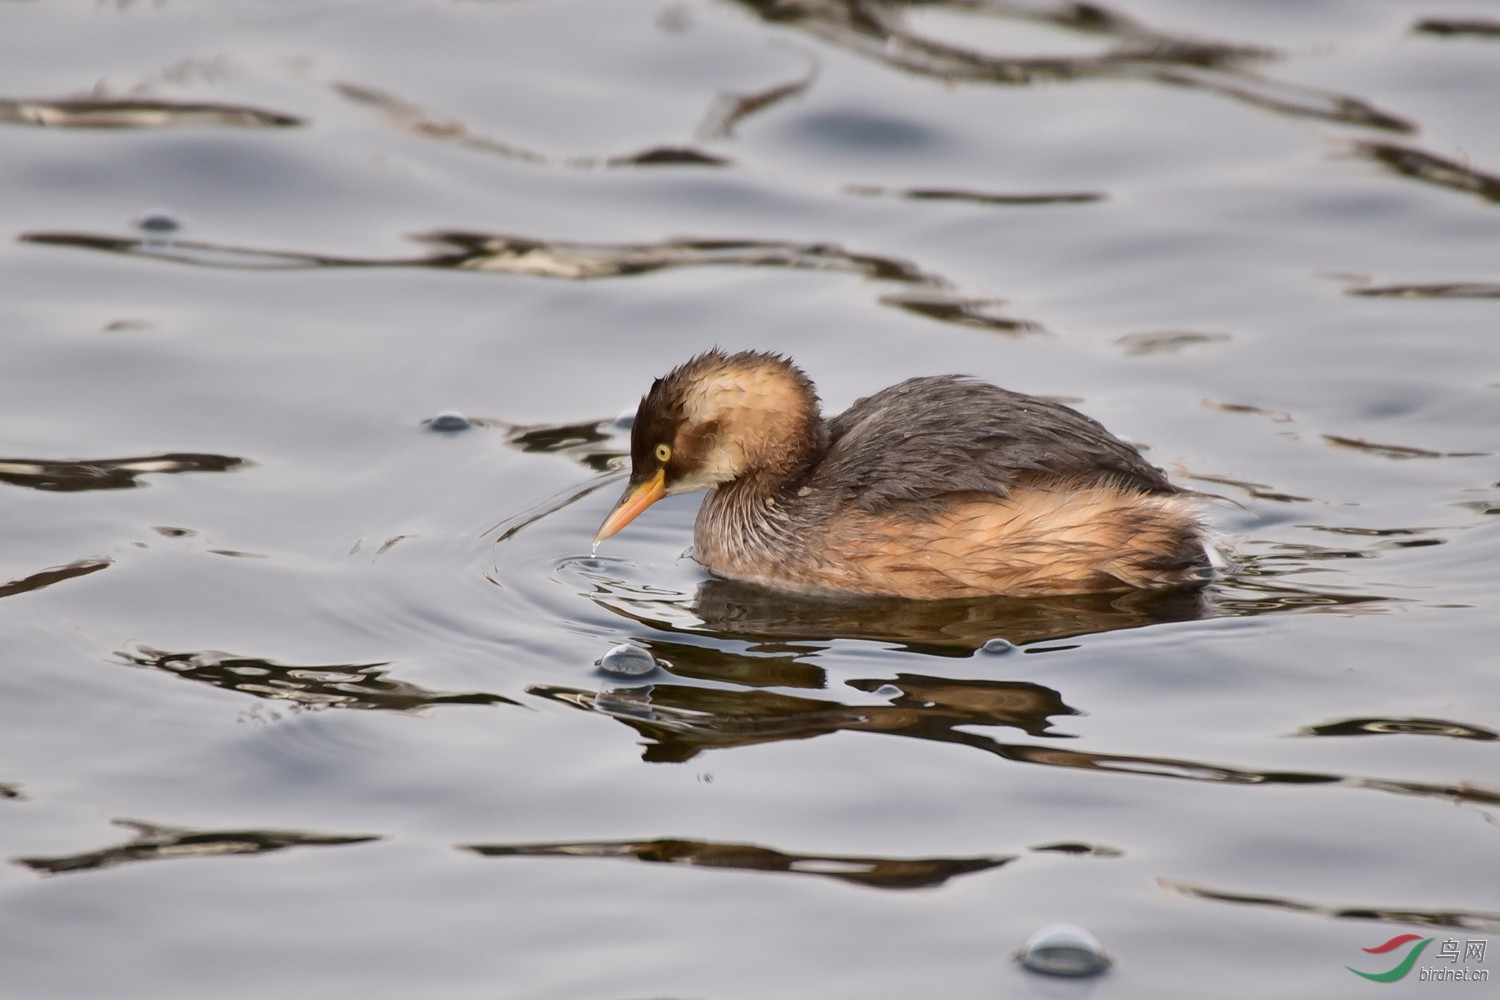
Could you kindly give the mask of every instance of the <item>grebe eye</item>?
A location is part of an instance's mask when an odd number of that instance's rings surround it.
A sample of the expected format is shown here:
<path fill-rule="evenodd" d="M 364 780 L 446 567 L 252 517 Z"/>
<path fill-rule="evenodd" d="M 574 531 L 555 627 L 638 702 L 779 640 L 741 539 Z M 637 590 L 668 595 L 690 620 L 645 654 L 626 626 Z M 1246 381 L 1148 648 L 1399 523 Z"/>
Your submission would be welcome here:
<path fill-rule="evenodd" d="M 670 460 L 672 453 L 671 446 L 665 443 L 661 443 L 656 446 L 655 451 L 655 456 L 660 462 L 665 463 Z"/>

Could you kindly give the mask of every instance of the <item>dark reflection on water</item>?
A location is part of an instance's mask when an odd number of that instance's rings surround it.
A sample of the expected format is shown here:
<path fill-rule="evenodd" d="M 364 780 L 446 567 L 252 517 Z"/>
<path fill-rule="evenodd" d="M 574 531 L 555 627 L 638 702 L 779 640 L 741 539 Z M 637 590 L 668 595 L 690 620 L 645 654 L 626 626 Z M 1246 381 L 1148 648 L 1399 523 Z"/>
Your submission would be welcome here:
<path fill-rule="evenodd" d="M 380 261 L 291 252 L 280 252 L 222 245 L 190 240 L 126 237 L 76 232 L 34 232 L 20 234 L 20 242 L 84 249 L 135 256 L 197 266 L 252 270 L 296 270 L 312 268 L 394 266 L 425 264 L 428 260 Z"/>
<path fill-rule="evenodd" d="M 530 164 L 590 169 L 605 167 L 648 166 L 727 166 L 731 160 L 690 146 L 678 145 L 653 146 L 632 153 L 608 156 L 552 156 L 477 132 L 460 119 L 440 113 L 375 87 L 347 82 L 333 83 L 334 92 L 358 104 L 376 109 L 395 127 L 423 138 L 452 143 L 467 150 L 498 155 Z"/>
<path fill-rule="evenodd" d="M 1365 538 L 1392 539 L 1408 538 L 1425 534 L 1425 529 L 1405 528 L 1374 528 L 1337 525 L 1304 524 L 1297 526 L 1306 530 Z"/>
<path fill-rule="evenodd" d="M 928 273 L 909 261 L 891 257 L 851 252 L 833 243 L 804 243 L 772 240 L 680 239 L 648 243 L 583 243 L 450 230 L 420 234 L 413 238 L 438 247 L 444 255 L 428 259 L 431 265 L 461 269 L 581 279 L 644 274 L 674 268 L 704 266 L 774 267 L 859 274 L 875 280 L 934 287 L 948 287 L 946 280 Z"/>
<path fill-rule="evenodd" d="M 195 125 L 251 127 L 289 127 L 303 124 L 302 118 L 243 105 L 211 103 L 189 103 L 144 99 L 79 98 L 75 99 L 0 99 L 0 123 L 69 128 L 154 128 Z"/>
<path fill-rule="evenodd" d="M 651 740 L 642 757 L 651 762 L 684 762 L 705 750 L 804 739 L 842 731 L 879 732 L 944 742 L 962 743 L 989 749 L 1000 747 L 992 739 L 959 730 L 965 725 L 1010 726 L 1036 736 L 1066 736 L 1050 731 L 1050 716 L 1078 714 L 1051 689 L 1031 683 L 978 680 L 965 681 L 905 674 L 894 680 L 852 680 L 849 686 L 873 692 L 890 686 L 897 697 L 889 704 L 850 705 L 762 690 L 742 690 L 674 684 L 660 684 L 598 692 L 553 685 L 534 685 L 527 692 L 616 718 Z"/>
<path fill-rule="evenodd" d="M 1082 2 L 1043 5 L 920 0 L 874 3 L 864 0 L 821 0 L 792 4 L 774 0 L 739 0 L 740 4 L 770 22 L 800 30 L 822 41 L 913 74 L 938 78 L 1012 85 L 1107 78 L 1149 81 L 1201 90 L 1290 116 L 1313 118 L 1403 133 L 1414 131 L 1414 125 L 1357 97 L 1279 82 L 1251 70 L 1251 65 L 1271 61 L 1281 54 L 1270 48 L 1176 36 L 1149 27 L 1100 3 Z M 985 53 L 922 34 L 907 23 L 907 12 L 945 10 L 974 17 L 1037 22 L 1114 42 L 1111 49 L 1101 54 L 1072 56 L 1009 56 Z"/>
<path fill-rule="evenodd" d="M 62 566 L 49 568 L 0 585 L 0 598 L 33 591 L 61 582 L 98 572 L 112 565 L 113 560 L 106 558 L 80 559 Z"/>
<path fill-rule="evenodd" d="M 1374 286 L 1357 283 L 1346 289 L 1345 294 L 1354 296 L 1423 299 L 1445 299 L 1500 298 L 1500 283 L 1472 282 L 1449 282 L 1445 283 L 1426 283 Z"/>
<path fill-rule="evenodd" d="M 1316 498 L 1291 494 L 1278 490 L 1271 485 L 1225 476 L 1197 473 L 1186 477 L 1196 481 L 1231 486 L 1243 490 L 1250 498 L 1290 503 L 1309 503 L 1316 502 Z"/>
<path fill-rule="evenodd" d="M 891 707 L 919 711 L 923 728 L 937 723 L 946 728 L 965 724 L 1010 726 L 1035 737 L 1063 737 L 1071 735 L 1052 730 L 1050 719 L 1055 716 L 1080 714 L 1065 704 L 1056 690 L 1038 684 L 1015 681 L 963 680 L 898 672 L 893 679 L 855 679 L 847 682 L 849 687 L 878 695 L 893 687 L 897 691 L 890 699 Z"/>
<path fill-rule="evenodd" d="M 917 293 L 908 292 L 888 294 L 880 297 L 879 303 L 932 319 L 1003 334 L 1022 334 L 1042 331 L 1040 325 L 1031 321 L 1012 318 L 1000 311 L 1005 304 L 1004 299 L 962 298 L 943 291 Z"/>
<path fill-rule="evenodd" d="M 163 473 L 228 471 L 249 463 L 245 459 L 226 455 L 195 453 L 164 453 L 130 458 L 63 461 L 25 458 L 0 458 L 0 482 L 46 491 L 75 491 L 132 488 L 144 485 L 139 478 L 145 475 Z"/>
<path fill-rule="evenodd" d="M 957 858 L 923 858 L 909 859 L 789 853 L 758 845 L 664 838 L 645 841 L 580 842 L 535 844 L 465 844 L 464 849 L 489 857 L 630 858 L 645 862 L 690 865 L 697 867 L 812 875 L 874 888 L 891 889 L 911 889 L 936 887 L 955 877 L 1000 867 L 1016 859 L 1016 855 Z"/>
<path fill-rule="evenodd" d="M 18 800 L 26 798 L 18 785 L 11 783 L 0 783 L 0 799 L 13 800 Z"/>
<path fill-rule="evenodd" d="M 1484 911 L 1413 909 L 1359 906 L 1322 905 L 1284 897 L 1243 893 L 1216 889 L 1177 880 L 1162 878 L 1157 883 L 1165 889 L 1200 900 L 1262 906 L 1341 919 L 1353 919 L 1449 928 L 1492 934 L 1500 933 L 1500 912 Z"/>
<path fill-rule="evenodd" d="M 1105 196 L 1098 192 L 1070 192 L 1014 194 L 943 188 L 887 188 L 871 185 L 850 184 L 844 187 L 846 193 L 874 197 L 891 197 L 921 201 L 953 201 L 984 205 L 1030 205 L 1090 203 L 1103 200 Z"/>
<path fill-rule="evenodd" d="M 1411 122 L 1381 110 L 1360 99 L 1288 84 L 1245 71 L 1202 70 L 1188 65 L 1174 69 L 1157 70 L 1146 76 L 1164 84 L 1183 86 L 1230 98 L 1261 109 L 1293 117 L 1310 118 L 1401 133 L 1415 132 L 1417 128 Z"/>
<path fill-rule="evenodd" d="M 319 665 L 287 665 L 263 658 L 246 657 L 215 651 L 169 652 L 141 644 L 115 654 L 128 664 L 161 670 L 186 679 L 263 698 L 289 702 L 301 708 L 373 709 L 412 712 L 438 705 L 485 705 L 518 703 L 501 695 L 481 692 L 439 692 L 387 677 L 387 663 Z"/>
<path fill-rule="evenodd" d="M 609 429 L 614 421 L 599 421 L 579 423 L 539 425 L 503 425 L 496 421 L 477 421 L 483 426 L 504 426 L 507 444 L 529 453 L 563 454 L 573 458 L 596 472 L 610 472 L 620 468 L 626 453 L 620 448 L 595 448 L 596 443 L 614 440 Z"/>
<path fill-rule="evenodd" d="M 1500 201 L 1500 177 L 1477 170 L 1468 165 L 1409 146 L 1382 142 L 1361 142 L 1354 147 L 1356 152 L 1370 158 L 1395 173 L 1412 179 L 1474 195 L 1488 201 Z"/>
<path fill-rule="evenodd" d="M 880 598 L 833 598 L 786 594 L 750 584 L 715 579 L 702 583 L 691 600 L 675 594 L 650 596 L 593 568 L 587 572 L 597 585 L 590 597 L 602 608 L 660 631 L 708 635 L 725 641 L 802 642 L 854 639 L 896 643 L 902 649 L 934 655 L 968 657 L 996 637 L 1021 646 L 1115 630 L 1220 617 L 1240 617 L 1313 609 L 1373 605 L 1390 600 L 1384 596 L 1296 587 L 1279 578 L 1303 568 L 1310 558 L 1363 558 L 1363 552 L 1282 546 L 1296 550 L 1246 558 L 1224 582 L 1206 588 L 1029 598 L 986 597 L 935 601 L 908 601 Z M 698 621 L 684 624 L 684 614 Z"/>
<path fill-rule="evenodd" d="M 1470 457 L 1485 457 L 1488 453 L 1483 452 L 1443 452 L 1408 446 L 1376 443 L 1361 439 L 1323 433 L 1322 438 L 1333 445 L 1393 459 Z"/>
<path fill-rule="evenodd" d="M 1478 18 L 1427 18 L 1417 22 L 1412 28 L 1413 32 L 1444 36 L 1467 36 L 1500 39 L 1500 21 Z"/>
<path fill-rule="evenodd" d="M 551 685 L 529 686 L 528 693 L 616 719 L 648 739 L 641 758 L 648 762 L 682 763 L 707 750 L 811 738 L 841 731 L 872 732 L 969 746 L 1015 762 L 1124 775 L 1148 776 L 1233 785 L 1336 785 L 1500 806 L 1500 790 L 1464 783 L 1447 784 L 1400 781 L 1317 772 L 1252 770 L 1178 758 L 1077 751 L 1058 745 L 1005 743 L 961 727 L 1002 724 L 1039 736 L 1066 736 L 1048 731 L 1048 716 L 1078 713 L 1063 702 L 1059 693 L 1043 686 L 1020 682 L 970 681 L 902 675 L 896 680 L 852 681 L 849 686 L 874 691 L 889 685 L 899 694 L 889 705 L 849 705 L 761 690 L 738 690 L 671 684 L 598 691 Z"/>
<path fill-rule="evenodd" d="M 1297 588 L 1270 579 L 1284 570 L 1265 571 L 1268 579 L 1257 580 L 1250 577 L 1247 570 L 1241 570 L 1236 580 L 1236 593 L 1222 595 L 1216 602 L 1217 609 L 1227 615 L 1245 616 L 1271 613 L 1319 610 L 1337 610 L 1347 613 L 1356 613 L 1360 610 L 1374 611 L 1383 604 L 1401 599 L 1378 595 Z M 1305 546 L 1279 546 L 1291 550 L 1280 556 L 1258 556 L 1255 561 L 1258 565 L 1268 566 L 1284 559 L 1291 572 L 1300 572 L 1307 561 L 1318 558 L 1318 553 Z M 1358 554 L 1343 558 L 1360 558 Z"/>
<path fill-rule="evenodd" d="M 442 230 L 413 235 L 412 240 L 433 246 L 432 252 L 420 257 L 387 259 L 348 257 L 232 246 L 201 241 L 127 237 L 77 232 L 28 232 L 17 237 L 21 242 L 99 251 L 190 265 L 237 270 L 277 271 L 326 268 L 420 267 L 582 280 L 639 275 L 690 267 L 768 267 L 859 275 L 872 280 L 920 288 L 921 294 L 901 293 L 881 297 L 881 303 L 932 318 L 1005 333 L 1040 332 L 1040 324 L 999 314 L 1000 300 L 962 296 L 950 281 L 899 258 L 853 252 L 835 244 L 765 240 L 697 239 L 666 240 L 656 243 L 584 243 L 475 232 Z"/>
<path fill-rule="evenodd" d="M 1124 349 L 1124 353 L 1131 356 L 1144 356 L 1180 353 L 1186 349 L 1210 344 L 1227 342 L 1232 339 L 1229 334 L 1188 331 L 1147 331 L 1120 336 L 1115 342 Z"/>
<path fill-rule="evenodd" d="M 1123 856 L 1123 851 L 1107 845 L 1078 842 L 1060 842 L 1052 844 L 1035 845 L 1030 848 L 1033 852 L 1044 853 L 1056 853 L 1077 856 L 1088 856 L 1106 858 L 1119 857 Z"/>
<path fill-rule="evenodd" d="M 802 77 L 747 93 L 727 93 L 719 95 L 696 131 L 699 136 L 706 139 L 730 138 L 738 124 L 745 119 L 798 96 L 807 91 L 818 76 L 820 64 L 812 53 L 804 52 L 809 61 L 809 67 Z"/>
<path fill-rule="evenodd" d="M 899 643 L 905 650 L 965 657 L 996 637 L 1018 645 L 1112 630 L 1203 617 L 1209 600 L 1201 590 L 1147 591 L 1019 599 L 993 597 L 932 601 L 867 598 L 836 599 L 789 595 L 753 585 L 715 579 L 700 585 L 690 610 L 703 622 L 702 629 L 721 637 L 759 640 L 855 638 Z M 634 617 L 631 609 L 612 606 L 607 593 L 594 595 L 596 601 L 619 613 Z M 652 623 L 670 630 L 669 623 Z"/>
<path fill-rule="evenodd" d="M 1249 404 L 1218 402 L 1206 399 L 1203 404 L 1207 408 L 1214 409 L 1221 412 L 1261 416 L 1276 423 L 1291 423 L 1292 415 L 1285 411 Z M 1122 338 L 1117 343 L 1126 340 Z"/>
<path fill-rule="evenodd" d="M 822 644 L 810 642 L 759 647 L 755 656 L 737 653 L 711 645 L 691 645 L 652 638 L 649 643 L 653 654 L 668 661 L 673 674 L 694 679 L 717 681 L 749 687 L 770 687 L 821 690 L 828 686 L 827 674 L 822 668 L 804 659 L 806 655 L 825 648 Z"/>
<path fill-rule="evenodd" d="M 1339 720 L 1305 728 L 1300 731 L 1300 735 L 1324 736 L 1425 735 L 1484 741 L 1500 740 L 1500 734 L 1490 729 L 1442 719 L 1404 717 L 1400 718 L 1358 718 Z"/>
<path fill-rule="evenodd" d="M 536 685 L 527 692 L 616 718 L 652 740 L 643 757 L 649 761 L 685 762 L 704 750 L 808 738 L 841 731 L 880 732 L 945 742 L 963 743 L 991 749 L 1001 746 L 987 737 L 960 731 L 960 726 L 1005 724 L 1033 735 L 1065 736 L 1050 732 L 1050 715 L 1077 715 L 1054 690 L 1027 682 L 959 680 L 903 674 L 896 680 L 851 681 L 849 686 L 872 692 L 890 685 L 896 697 L 889 705 L 851 705 L 769 691 L 663 684 L 596 692 L 554 685 Z"/>
<path fill-rule="evenodd" d="M 621 166 L 682 166 L 686 165 L 707 166 L 727 166 L 732 162 L 724 157 L 717 156 L 692 147 L 680 146 L 656 146 L 631 154 L 609 158 L 605 161 L 606 165 Z"/>
<path fill-rule="evenodd" d="M 294 831 L 246 829 L 232 830 L 195 830 L 190 828 L 161 825 L 119 818 L 114 824 L 135 830 L 135 836 L 125 844 L 81 854 L 43 857 L 22 857 L 13 859 L 16 864 L 47 874 L 96 870 L 130 862 L 175 858 L 267 853 L 300 846 L 335 846 L 366 843 L 382 839 L 373 835 L 325 835 Z"/>

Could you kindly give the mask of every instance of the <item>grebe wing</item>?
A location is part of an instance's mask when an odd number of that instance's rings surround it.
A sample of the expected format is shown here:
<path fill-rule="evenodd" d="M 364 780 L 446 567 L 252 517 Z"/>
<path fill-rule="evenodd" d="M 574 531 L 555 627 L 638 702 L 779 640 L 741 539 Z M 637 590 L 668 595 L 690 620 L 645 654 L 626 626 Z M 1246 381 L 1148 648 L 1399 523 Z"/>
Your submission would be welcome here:
<path fill-rule="evenodd" d="M 943 506 L 959 494 L 989 494 L 1005 499 L 1016 489 L 1050 484 L 1109 485 L 1152 493 L 1182 492 L 1132 447 L 1118 439 L 1096 421 L 1060 403 L 1006 390 L 968 377 L 951 375 L 910 379 L 859 400 L 829 422 L 830 447 L 805 485 L 828 493 L 826 498 L 876 513 L 915 504 L 917 509 Z"/>

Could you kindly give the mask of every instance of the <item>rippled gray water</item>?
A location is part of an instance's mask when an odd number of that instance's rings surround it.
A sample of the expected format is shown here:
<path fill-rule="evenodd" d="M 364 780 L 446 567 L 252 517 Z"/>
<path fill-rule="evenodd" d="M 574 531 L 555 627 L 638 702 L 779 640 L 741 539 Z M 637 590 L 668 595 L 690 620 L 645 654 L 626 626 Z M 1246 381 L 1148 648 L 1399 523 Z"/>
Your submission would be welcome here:
<path fill-rule="evenodd" d="M 116 2 L 0 7 L 1 336 L 0 542 L 0 971 L 7 998 L 594 998 L 1456 995 L 1486 986 L 1421 982 L 1423 968 L 1500 973 L 1500 692 L 1497 653 L 1500 454 L 1500 16 L 1486 3 L 878 3 L 873 1 Z M 789 352 L 815 378 L 830 411 L 902 377 L 955 370 L 1069 401 L 1143 447 L 1181 483 L 1226 497 L 1215 516 L 1238 563 L 1207 595 L 920 603 L 792 599 L 711 579 L 685 557 L 697 498 L 667 500 L 590 556 L 626 447 L 620 422 L 653 377 L 711 344 Z M 1068 984 L 1020 968 L 1012 956 L 1036 930 L 1061 921 L 1096 935 L 1113 965 L 1095 981 Z M 1408 932 L 1434 939 L 1405 979 L 1371 984 L 1407 951 L 1363 952 Z M 605 656 L 629 642 L 659 661 L 636 677 Z"/>

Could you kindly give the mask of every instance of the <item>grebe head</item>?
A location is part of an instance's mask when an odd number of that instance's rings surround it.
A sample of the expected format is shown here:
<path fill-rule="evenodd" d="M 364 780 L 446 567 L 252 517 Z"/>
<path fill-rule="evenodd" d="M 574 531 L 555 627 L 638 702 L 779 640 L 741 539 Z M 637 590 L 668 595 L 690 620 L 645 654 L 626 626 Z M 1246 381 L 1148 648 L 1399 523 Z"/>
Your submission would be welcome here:
<path fill-rule="evenodd" d="M 823 444 L 823 430 L 815 388 L 802 371 L 778 355 L 750 352 L 727 354 L 715 349 L 699 355 L 653 383 L 638 409 L 631 434 L 631 476 L 626 490 L 595 536 L 594 545 L 620 530 L 653 503 L 669 495 L 717 487 L 749 476 L 763 476 L 779 483 L 806 466 Z"/>

